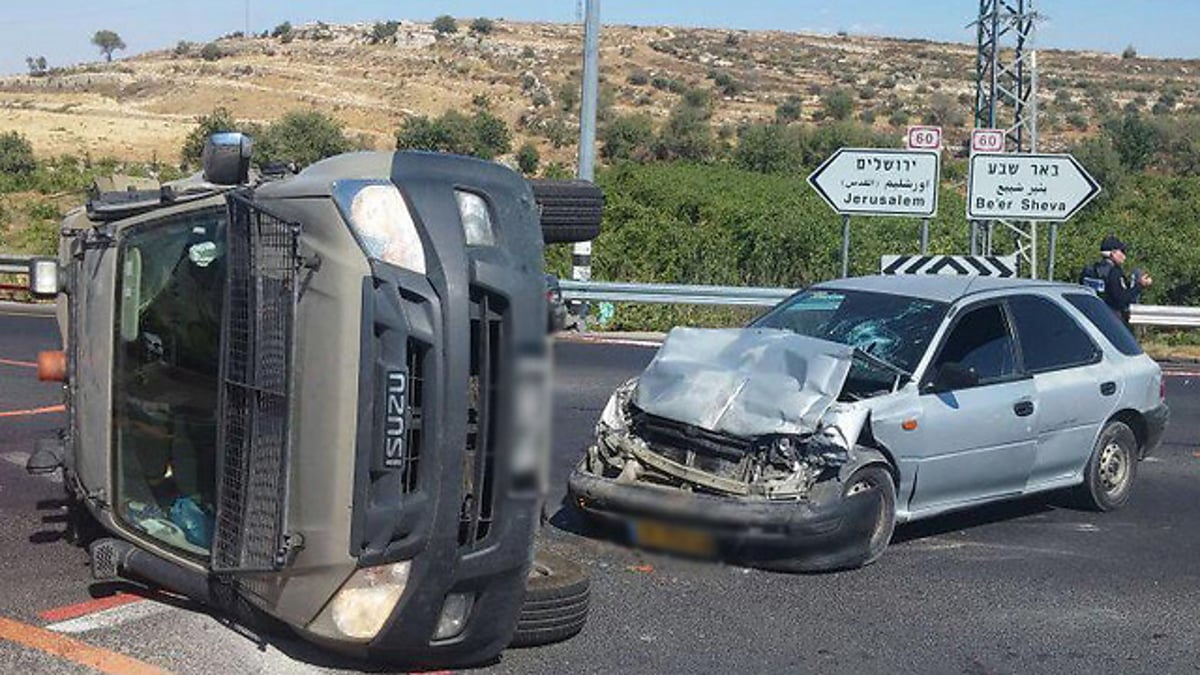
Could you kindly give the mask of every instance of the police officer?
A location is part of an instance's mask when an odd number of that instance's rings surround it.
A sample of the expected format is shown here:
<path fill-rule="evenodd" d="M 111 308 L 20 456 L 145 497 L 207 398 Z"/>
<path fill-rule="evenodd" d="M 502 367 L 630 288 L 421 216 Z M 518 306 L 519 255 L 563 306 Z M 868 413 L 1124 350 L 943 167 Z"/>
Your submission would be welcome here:
<path fill-rule="evenodd" d="M 1109 235 L 1101 243 L 1101 260 L 1085 268 L 1080 282 L 1092 288 L 1121 319 L 1128 328 L 1130 324 L 1130 307 L 1139 301 L 1143 289 L 1152 285 L 1154 279 L 1149 275 L 1137 269 L 1132 278 L 1126 276 L 1122 266 L 1126 260 L 1127 245 L 1114 235 Z"/>

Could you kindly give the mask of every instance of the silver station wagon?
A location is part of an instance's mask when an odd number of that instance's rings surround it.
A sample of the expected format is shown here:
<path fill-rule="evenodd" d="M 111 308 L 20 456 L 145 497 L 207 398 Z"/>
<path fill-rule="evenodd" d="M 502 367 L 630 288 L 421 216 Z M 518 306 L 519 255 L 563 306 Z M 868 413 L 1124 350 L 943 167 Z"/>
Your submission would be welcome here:
<path fill-rule="evenodd" d="M 788 299 L 742 330 L 674 329 L 643 374 L 616 390 L 597 426 L 596 440 L 569 479 L 570 501 L 590 516 L 622 525 L 637 545 L 722 557 L 769 568 L 802 571 L 856 567 L 876 560 L 888 544 L 895 524 L 1029 494 L 1070 489 L 1084 508 L 1106 511 L 1122 506 L 1129 499 L 1139 461 L 1159 444 L 1169 418 L 1161 370 L 1140 348 L 1126 327 L 1091 291 L 1077 285 L 970 277 L 857 277 L 817 285 Z"/>

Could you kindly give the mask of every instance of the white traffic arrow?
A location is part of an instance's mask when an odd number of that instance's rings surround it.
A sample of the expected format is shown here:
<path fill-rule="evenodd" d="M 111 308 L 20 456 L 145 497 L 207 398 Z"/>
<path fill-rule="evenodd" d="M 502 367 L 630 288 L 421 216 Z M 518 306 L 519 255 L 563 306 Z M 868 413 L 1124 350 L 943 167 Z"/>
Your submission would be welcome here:
<path fill-rule="evenodd" d="M 1047 155 L 1031 154 L 976 154 L 971 157 L 968 190 L 967 218 L 972 220 L 1067 221 L 1100 192 L 1101 187 L 1072 156 L 1064 154 Z"/>
<path fill-rule="evenodd" d="M 931 218 L 937 214 L 940 152 L 925 150 L 859 149 L 841 148 L 808 177 L 808 182 L 836 212 L 843 215 L 896 216 Z"/>

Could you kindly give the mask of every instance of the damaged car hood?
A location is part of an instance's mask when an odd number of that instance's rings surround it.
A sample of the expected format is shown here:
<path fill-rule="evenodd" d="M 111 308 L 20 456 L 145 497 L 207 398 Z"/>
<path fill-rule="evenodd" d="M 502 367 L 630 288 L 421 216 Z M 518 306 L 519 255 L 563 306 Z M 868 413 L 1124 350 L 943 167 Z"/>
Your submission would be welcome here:
<path fill-rule="evenodd" d="M 817 429 L 821 418 L 836 401 L 850 370 L 854 348 L 778 329 L 705 329 L 677 328 L 671 331 L 653 361 L 639 378 L 633 404 L 646 413 L 715 432 L 745 437 L 766 434 L 808 434 Z"/>

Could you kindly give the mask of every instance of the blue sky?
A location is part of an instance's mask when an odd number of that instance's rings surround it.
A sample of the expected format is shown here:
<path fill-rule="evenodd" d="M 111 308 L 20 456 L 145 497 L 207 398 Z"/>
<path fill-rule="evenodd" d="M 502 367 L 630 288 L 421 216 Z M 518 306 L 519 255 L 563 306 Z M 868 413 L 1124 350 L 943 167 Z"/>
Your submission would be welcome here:
<path fill-rule="evenodd" d="M 110 28 L 123 36 L 131 53 L 171 46 L 180 39 L 199 41 L 244 28 L 246 0 L 34 0 L 0 0 L 0 73 L 24 72 L 26 56 L 44 55 L 53 66 L 98 59 L 88 40 L 97 29 Z M 602 16 L 606 22 L 643 25 L 675 25 L 859 33 L 966 42 L 975 40 L 967 27 L 978 7 L 978 0 L 785 0 L 654 2 L 643 0 L 602 0 Z M 1040 46 L 1118 52 L 1130 43 L 1146 56 L 1200 58 L 1200 43 L 1193 37 L 1200 22 L 1200 3 L 1195 0 L 1037 0 L 1037 9 L 1047 17 L 1038 38 Z M 297 23 L 315 20 L 338 22 L 385 19 L 427 20 L 443 12 L 461 17 L 484 16 L 531 20 L 573 21 L 577 0 L 512 0 L 508 1 L 454 0 L 440 2 L 293 0 L 249 0 L 252 29 L 260 31 L 287 20 Z"/>

